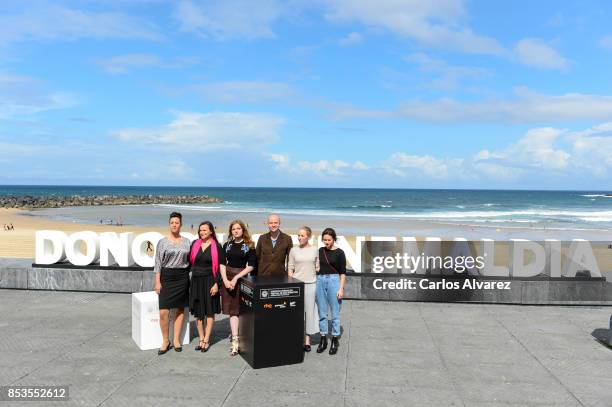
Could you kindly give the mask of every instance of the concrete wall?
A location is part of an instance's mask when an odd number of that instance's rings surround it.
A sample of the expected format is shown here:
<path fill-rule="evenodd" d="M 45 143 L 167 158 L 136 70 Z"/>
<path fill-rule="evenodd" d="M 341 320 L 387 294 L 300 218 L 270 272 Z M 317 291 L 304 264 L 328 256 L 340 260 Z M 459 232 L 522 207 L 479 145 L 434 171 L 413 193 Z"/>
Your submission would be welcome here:
<path fill-rule="evenodd" d="M 345 297 L 349 299 L 405 301 L 480 302 L 519 304 L 571 304 L 612 305 L 612 284 L 604 279 L 579 278 L 575 279 L 552 279 L 541 277 L 529 279 L 479 278 L 478 281 L 510 281 L 510 290 L 395 290 L 378 290 L 373 287 L 374 278 L 382 278 L 389 281 L 404 278 L 418 282 L 422 278 L 403 275 L 380 275 L 348 273 L 345 288 Z M 18 259 L 0 258 L 0 288 L 40 290 L 64 290 L 110 292 L 121 292 L 128 293 L 154 290 L 154 274 L 152 270 L 135 267 L 128 269 L 116 269 L 93 266 L 85 268 L 53 266 L 33 267 L 31 259 Z M 441 277 L 426 276 L 431 281 L 441 280 Z M 447 280 L 463 281 L 454 277 L 443 277 Z"/>

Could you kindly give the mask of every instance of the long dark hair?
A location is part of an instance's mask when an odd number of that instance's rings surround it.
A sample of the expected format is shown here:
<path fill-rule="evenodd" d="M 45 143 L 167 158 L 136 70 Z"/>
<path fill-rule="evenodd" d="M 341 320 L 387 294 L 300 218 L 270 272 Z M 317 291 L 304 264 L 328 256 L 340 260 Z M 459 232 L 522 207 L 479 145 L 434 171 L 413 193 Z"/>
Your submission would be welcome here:
<path fill-rule="evenodd" d="M 321 236 L 329 235 L 333 240 L 335 243 L 337 239 L 337 237 L 336 233 L 334 229 L 329 227 L 324 229 Z"/>
<path fill-rule="evenodd" d="M 198 227 L 198 238 L 201 239 L 200 232 L 200 230 L 201 226 L 206 225 L 208 226 L 212 233 L 211 234 L 212 238 L 216 241 L 217 241 L 217 237 L 215 231 L 215 229 L 213 225 L 210 221 L 204 221 L 200 223 Z"/>

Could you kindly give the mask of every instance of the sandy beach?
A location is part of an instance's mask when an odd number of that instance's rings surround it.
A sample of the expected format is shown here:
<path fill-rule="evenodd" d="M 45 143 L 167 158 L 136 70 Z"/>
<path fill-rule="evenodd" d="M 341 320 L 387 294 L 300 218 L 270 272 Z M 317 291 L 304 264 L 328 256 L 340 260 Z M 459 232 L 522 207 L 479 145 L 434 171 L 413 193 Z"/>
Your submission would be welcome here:
<path fill-rule="evenodd" d="M 301 225 L 306 224 L 312 227 L 316 235 L 326 226 L 333 225 L 345 237 L 351 246 L 355 247 L 355 236 L 415 236 L 419 240 L 427 236 L 437 236 L 450 239 L 460 236 L 475 240 L 485 237 L 492 237 L 498 240 L 505 240 L 511 237 L 522 237 L 538 240 L 538 237 L 570 240 L 577 237 L 612 243 L 608 233 L 590 231 L 587 235 L 560 231 L 524 228 L 519 229 L 475 227 L 468 225 L 443 225 L 430 222 L 412 222 L 400 224 L 392 219 L 355 219 L 295 216 L 286 215 L 282 219 L 282 230 L 288 233 L 295 234 Z M 129 232 L 140 233 L 156 231 L 166 236 L 168 230 L 165 224 L 166 208 L 160 208 L 159 223 L 145 226 L 138 226 L 131 224 L 121 226 L 83 221 L 67 221 L 50 218 L 51 213 L 61 213 L 61 209 L 53 210 L 24 210 L 0 208 L 0 224 L 12 224 L 16 228 L 10 231 L 0 230 L 0 257 L 15 258 L 35 258 L 35 232 L 39 230 L 60 230 L 68 233 L 87 230 L 98 232 Z M 252 234 L 267 232 L 264 223 L 267 214 L 242 214 L 237 215 L 247 222 Z M 87 213 L 94 211 L 101 214 L 100 216 L 119 213 L 129 219 L 131 211 L 140 210 L 137 206 L 122 207 L 114 206 L 97 208 L 85 207 L 81 209 Z M 226 226 L 237 214 L 211 213 L 207 216 L 217 227 L 217 233 L 227 233 Z M 595 249 L 602 269 L 607 272 L 612 269 L 612 252 L 605 244 Z M 191 228 L 192 222 L 196 229 L 201 214 L 196 217 L 188 211 L 184 211 L 183 232 L 196 233 Z M 503 263 L 507 261 L 506 256 L 502 254 L 498 259 Z M 353 233 L 342 233 L 341 231 L 349 231 Z"/>
<path fill-rule="evenodd" d="M 65 222 L 48 219 L 40 217 L 24 216 L 27 211 L 15 209 L 0 208 L 0 225 L 13 224 L 14 230 L 8 231 L 0 230 L 1 235 L 0 242 L 0 257 L 23 258 L 33 258 L 35 251 L 35 232 L 39 230 L 60 230 L 68 233 L 86 230 L 90 230 L 96 232 L 121 232 L 132 231 L 136 233 L 140 233 L 150 231 L 158 231 L 162 233 L 168 232 L 162 228 L 157 229 L 148 227 L 144 227 L 104 225 L 86 225 L 78 223 Z"/>
<path fill-rule="evenodd" d="M 35 252 L 35 232 L 41 230 L 60 230 L 68 233 L 86 230 L 96 232 L 134 232 L 135 234 L 154 231 L 167 235 L 168 229 L 164 226 L 141 226 L 127 225 L 121 226 L 106 224 L 98 224 L 62 221 L 52 219 L 42 216 L 32 216 L 33 212 L 19 209 L 0 208 L 0 224 L 5 225 L 13 224 L 14 230 L 0 230 L 0 257 L 15 258 L 34 258 Z M 185 223 L 182 231 L 196 234 L 195 230 L 191 230 L 191 224 Z M 265 233 L 263 222 L 261 227 L 252 231 L 256 233 Z M 287 233 L 297 233 L 297 227 L 288 229 L 284 228 Z M 217 233 L 227 233 L 224 227 L 217 229 Z M 346 236 L 350 243 L 354 245 L 354 237 Z"/>

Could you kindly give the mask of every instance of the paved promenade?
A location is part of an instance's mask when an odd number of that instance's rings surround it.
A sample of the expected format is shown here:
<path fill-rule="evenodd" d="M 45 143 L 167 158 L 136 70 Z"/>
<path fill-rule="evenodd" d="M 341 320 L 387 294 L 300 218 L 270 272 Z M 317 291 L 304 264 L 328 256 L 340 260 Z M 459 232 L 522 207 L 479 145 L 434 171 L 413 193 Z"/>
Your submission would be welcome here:
<path fill-rule="evenodd" d="M 228 319 L 217 320 L 211 350 L 207 353 L 195 353 L 196 339 L 180 353 L 172 351 L 160 357 L 155 351 L 140 351 L 131 339 L 131 296 L 125 294 L 0 290 L 0 385 L 70 385 L 69 402 L 0 402 L 0 405 L 173 406 L 460 406 L 612 406 L 612 350 L 594 339 L 591 332 L 608 328 L 612 307 L 528 306 L 345 301 L 342 311 L 343 335 L 338 355 L 309 353 L 301 365 L 253 370 L 239 357 L 229 357 Z"/>

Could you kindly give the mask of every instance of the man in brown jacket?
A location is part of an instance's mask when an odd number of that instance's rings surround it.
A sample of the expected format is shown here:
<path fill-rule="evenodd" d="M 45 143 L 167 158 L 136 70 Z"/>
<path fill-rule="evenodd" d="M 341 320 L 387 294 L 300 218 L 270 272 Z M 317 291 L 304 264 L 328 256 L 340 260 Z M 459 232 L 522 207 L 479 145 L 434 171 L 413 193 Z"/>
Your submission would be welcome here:
<path fill-rule="evenodd" d="M 258 261 L 258 265 L 257 276 L 283 276 L 287 275 L 287 266 L 288 256 L 293 244 L 290 236 L 280 231 L 280 218 L 277 214 L 272 214 L 268 217 L 267 224 L 269 232 L 260 236 L 256 246 L 256 253 Z"/>

